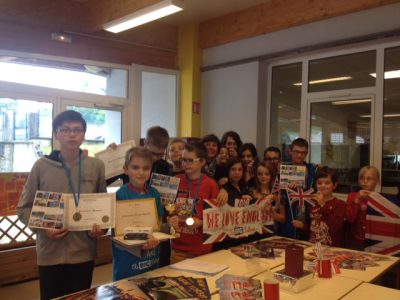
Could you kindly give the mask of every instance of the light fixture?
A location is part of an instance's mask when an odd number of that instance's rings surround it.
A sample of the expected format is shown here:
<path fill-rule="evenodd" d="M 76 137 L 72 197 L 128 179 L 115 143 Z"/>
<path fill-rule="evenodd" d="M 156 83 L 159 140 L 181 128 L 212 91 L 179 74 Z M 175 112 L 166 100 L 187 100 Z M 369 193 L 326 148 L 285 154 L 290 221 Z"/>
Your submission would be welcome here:
<path fill-rule="evenodd" d="M 393 118 L 400 117 L 400 114 L 384 114 L 384 118 Z M 361 118 L 369 118 L 372 116 L 370 115 L 360 115 Z"/>
<path fill-rule="evenodd" d="M 144 8 L 134 12 L 133 13 L 110 22 L 103 25 L 103 29 L 114 33 L 118 33 L 125 30 L 144 24 L 180 11 L 184 8 L 184 3 L 180 0 L 164 0 L 160 2 Z"/>
<path fill-rule="evenodd" d="M 371 99 L 353 99 L 349 100 L 334 101 L 330 103 L 333 105 L 346 105 L 355 104 L 366 103 L 371 102 Z"/>
<path fill-rule="evenodd" d="M 55 41 L 66 43 L 71 43 L 72 41 L 72 37 L 69 35 L 68 35 L 61 33 L 52 33 L 51 35 L 51 39 Z"/>
<path fill-rule="evenodd" d="M 353 78 L 350 76 L 343 76 L 341 77 L 336 77 L 323 79 L 317 80 L 309 81 L 309 84 L 316 84 L 323 83 L 334 82 L 339 81 L 350 80 Z M 296 82 L 298 83 L 293 83 L 294 86 L 300 86 L 303 84 L 300 82 Z"/>
<path fill-rule="evenodd" d="M 384 79 L 389 79 L 400 78 L 400 70 L 394 70 L 392 71 L 386 71 L 384 74 Z M 370 76 L 374 77 L 375 79 L 376 77 L 376 73 L 370 73 Z"/>

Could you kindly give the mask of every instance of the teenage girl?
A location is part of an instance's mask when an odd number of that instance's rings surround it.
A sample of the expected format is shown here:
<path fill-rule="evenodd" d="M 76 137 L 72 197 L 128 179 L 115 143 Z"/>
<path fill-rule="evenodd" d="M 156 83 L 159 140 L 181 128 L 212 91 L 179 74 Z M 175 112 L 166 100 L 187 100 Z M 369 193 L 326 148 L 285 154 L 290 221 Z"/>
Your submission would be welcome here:
<path fill-rule="evenodd" d="M 266 206 L 266 210 L 264 215 L 266 220 L 266 231 L 267 235 L 269 230 L 275 232 L 275 227 L 273 223 L 274 222 L 284 223 L 286 221 L 285 208 L 283 203 L 280 198 L 278 193 L 273 193 L 273 187 L 275 180 L 276 175 L 274 166 L 266 161 L 259 163 L 256 169 L 256 187 L 251 191 L 252 197 L 258 201 L 265 202 Z"/>
<path fill-rule="evenodd" d="M 239 149 L 239 156 L 242 160 L 244 164 L 244 178 L 247 185 L 250 188 L 254 187 L 256 179 L 255 178 L 255 170 L 257 165 L 259 161 L 257 151 L 253 143 L 244 143 Z"/>

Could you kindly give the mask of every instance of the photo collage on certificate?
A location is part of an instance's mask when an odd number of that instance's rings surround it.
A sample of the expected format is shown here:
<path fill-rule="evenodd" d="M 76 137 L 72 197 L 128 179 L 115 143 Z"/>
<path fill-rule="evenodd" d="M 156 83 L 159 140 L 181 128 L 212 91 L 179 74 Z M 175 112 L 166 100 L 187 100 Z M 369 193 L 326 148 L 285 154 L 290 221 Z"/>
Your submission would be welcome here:
<path fill-rule="evenodd" d="M 279 185 L 281 189 L 284 189 L 291 185 L 293 185 L 299 187 L 305 188 L 306 169 L 305 166 L 289 165 L 285 164 L 281 164 L 280 167 L 280 180 Z"/>
<path fill-rule="evenodd" d="M 60 229 L 64 227 L 64 201 L 61 193 L 50 192 L 40 191 L 36 191 L 35 197 L 28 225 L 29 227 L 34 228 Z"/>
<path fill-rule="evenodd" d="M 177 193 L 180 181 L 180 178 L 160 174 L 156 173 L 153 173 L 151 177 L 151 186 L 153 187 L 159 192 L 161 201 L 164 206 L 174 203 Z"/>

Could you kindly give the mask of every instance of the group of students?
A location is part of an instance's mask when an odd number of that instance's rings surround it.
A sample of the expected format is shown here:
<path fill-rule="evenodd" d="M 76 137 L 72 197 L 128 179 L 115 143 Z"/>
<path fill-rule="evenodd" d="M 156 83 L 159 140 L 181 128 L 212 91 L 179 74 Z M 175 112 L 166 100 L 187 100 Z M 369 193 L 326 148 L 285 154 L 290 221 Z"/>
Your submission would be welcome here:
<path fill-rule="evenodd" d="M 316 192 L 313 196 L 312 205 L 290 205 L 286 192 L 276 187 L 281 155 L 279 148 L 269 147 L 264 151 L 263 160 L 259 161 L 255 146 L 249 142 L 243 144 L 238 134 L 232 131 L 226 132 L 220 141 L 215 135 L 207 135 L 199 142 L 187 143 L 179 139 L 169 140 L 168 132 L 164 128 L 157 126 L 148 129 L 144 145 L 131 148 L 125 155 L 124 174 L 106 181 L 104 177 L 104 165 L 100 160 L 84 155 L 80 148 L 86 132 L 86 123 L 80 113 L 69 110 L 61 113 L 54 118 L 52 126 L 54 136 L 61 148 L 40 159 L 34 164 L 17 208 L 18 215 L 23 224 L 28 224 L 36 190 L 70 193 L 79 198 L 80 193 L 97 193 L 106 192 L 106 186 L 121 177 L 123 184 L 116 193 L 117 201 L 147 198 L 156 198 L 158 217 L 165 228 L 173 228 L 180 236 L 162 243 L 151 235 L 142 247 L 140 256 L 117 244 L 112 243 L 113 265 L 113 280 L 118 280 L 186 259 L 274 234 L 313 241 L 320 241 L 325 244 L 362 249 L 365 234 L 366 212 L 368 197 L 380 180 L 378 170 L 373 167 L 365 167 L 360 170 L 359 182 L 361 187 L 359 192 L 349 194 L 347 204 L 332 195 L 337 185 L 337 177 L 331 169 L 304 162 L 308 152 L 308 142 L 300 137 L 290 145 L 291 164 L 306 166 L 306 189 L 314 187 Z M 89 288 L 91 284 L 96 248 L 96 239 L 106 233 L 95 224 L 90 232 L 72 232 L 67 229 L 34 229 L 37 236 L 36 246 L 39 269 L 41 299 L 49 299 Z M 205 199 L 215 199 L 217 205 L 244 206 L 262 200 L 270 209 L 272 221 L 265 234 L 255 234 L 245 238 L 228 240 L 221 243 L 203 244 L 202 219 Z M 181 178 L 177 197 L 192 203 L 190 213 L 193 223 L 187 224 L 187 216 L 168 214 L 161 203 L 159 193 L 149 183 L 152 172 Z M 344 236 L 344 226 L 349 226 L 349 236 Z"/>

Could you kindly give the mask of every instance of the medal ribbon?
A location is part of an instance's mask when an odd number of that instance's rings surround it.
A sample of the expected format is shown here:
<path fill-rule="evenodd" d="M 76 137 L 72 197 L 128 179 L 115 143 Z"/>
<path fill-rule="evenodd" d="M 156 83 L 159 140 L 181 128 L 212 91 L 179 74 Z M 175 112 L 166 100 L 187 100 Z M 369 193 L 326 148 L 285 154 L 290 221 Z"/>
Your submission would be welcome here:
<path fill-rule="evenodd" d="M 194 215 L 196 211 L 196 204 L 198 200 L 199 194 L 200 184 L 202 179 L 202 175 L 201 175 L 198 180 L 198 182 L 196 186 L 195 195 L 194 195 L 192 211 L 192 215 Z M 189 190 L 189 199 L 192 191 L 192 179 L 191 181 L 187 175 L 186 178 L 187 182 L 188 180 Z"/>
<path fill-rule="evenodd" d="M 81 189 L 81 163 L 82 155 L 83 154 L 79 153 L 78 172 L 78 184 L 77 193 L 75 193 L 75 189 L 72 178 L 71 174 L 71 170 L 67 165 L 65 159 L 60 154 L 60 158 L 62 162 L 66 175 L 68 179 L 70 189 L 73 195 L 76 208 L 79 206 L 80 195 Z"/>

